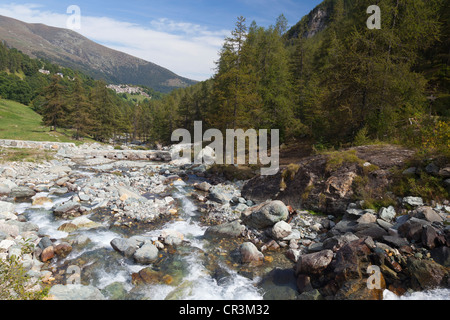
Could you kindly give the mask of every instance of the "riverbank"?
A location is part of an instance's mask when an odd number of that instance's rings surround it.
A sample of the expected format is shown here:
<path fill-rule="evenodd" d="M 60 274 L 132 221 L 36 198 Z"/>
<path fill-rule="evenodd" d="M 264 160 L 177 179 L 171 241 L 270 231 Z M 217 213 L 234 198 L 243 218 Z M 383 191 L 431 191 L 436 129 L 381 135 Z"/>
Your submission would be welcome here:
<path fill-rule="evenodd" d="M 408 292 L 449 287 L 449 202 L 427 204 L 423 199 L 407 197 L 400 199 L 401 209 L 388 206 L 378 211 L 362 208 L 360 203 L 349 202 L 343 215 L 317 214 L 269 197 L 261 201 L 250 199 L 241 192 L 250 181 L 229 181 L 206 170 L 205 166 L 176 166 L 166 162 L 121 160 L 98 157 L 81 157 L 79 152 L 67 150 L 56 155 L 54 160 L 39 163 L 19 162 L 3 163 L 0 168 L 0 254 L 3 260 L 18 254 L 29 276 L 49 289 L 49 297 L 55 299 L 276 299 L 382 299 L 385 288 L 400 296 Z M 366 269 L 371 265 L 380 267 L 380 287 L 370 289 L 367 284 L 370 276 Z M 23 239 L 29 239 L 35 249 L 30 253 L 22 254 Z"/>

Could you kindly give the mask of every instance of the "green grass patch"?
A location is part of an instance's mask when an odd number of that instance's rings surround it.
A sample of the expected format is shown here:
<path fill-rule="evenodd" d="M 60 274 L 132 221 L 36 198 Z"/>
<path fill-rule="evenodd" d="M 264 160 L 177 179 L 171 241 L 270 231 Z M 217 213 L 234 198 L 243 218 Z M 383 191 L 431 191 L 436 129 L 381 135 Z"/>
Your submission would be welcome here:
<path fill-rule="evenodd" d="M 89 139 L 81 140 L 75 140 L 71 138 L 73 131 L 66 129 L 59 129 L 58 132 L 52 131 L 49 128 L 42 125 L 42 117 L 28 106 L 9 100 L 0 99 L 0 139 L 22 140 L 35 141 L 66 142 L 74 143 L 78 145 L 88 141 L 94 141 Z"/>
<path fill-rule="evenodd" d="M 355 150 L 345 150 L 341 151 L 328 151 L 323 153 L 327 156 L 326 171 L 329 172 L 335 171 L 338 169 L 344 164 L 349 163 L 354 163 L 362 167 L 366 161 L 363 160 L 358 157 Z"/>
<path fill-rule="evenodd" d="M 39 163 L 41 162 L 53 160 L 56 153 L 55 151 L 39 149 L 17 148 L 0 148 L 0 162 L 20 162 L 18 161 Z"/>

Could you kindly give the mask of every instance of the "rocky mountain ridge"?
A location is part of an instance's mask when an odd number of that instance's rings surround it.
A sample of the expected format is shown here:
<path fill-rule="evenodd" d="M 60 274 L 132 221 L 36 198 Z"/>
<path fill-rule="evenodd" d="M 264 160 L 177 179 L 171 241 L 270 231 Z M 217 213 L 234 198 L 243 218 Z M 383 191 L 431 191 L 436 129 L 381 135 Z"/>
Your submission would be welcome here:
<path fill-rule="evenodd" d="M 0 40 L 4 41 L 9 46 L 19 50 L 33 58 L 44 59 L 62 66 L 78 70 L 96 79 L 102 79 L 109 83 L 118 84 L 126 83 L 134 85 L 144 85 L 162 92 L 168 92 L 176 88 L 186 87 L 195 83 L 195 81 L 181 77 L 169 70 L 148 61 L 102 46 L 71 30 L 53 27 L 42 24 L 31 24 L 0 15 Z"/>

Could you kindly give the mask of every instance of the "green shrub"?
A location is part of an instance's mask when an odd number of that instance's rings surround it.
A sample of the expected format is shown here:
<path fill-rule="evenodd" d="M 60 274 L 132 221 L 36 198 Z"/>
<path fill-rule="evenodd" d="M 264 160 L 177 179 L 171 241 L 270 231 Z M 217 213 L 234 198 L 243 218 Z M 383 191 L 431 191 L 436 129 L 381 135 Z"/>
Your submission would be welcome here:
<path fill-rule="evenodd" d="M 423 171 L 418 175 L 411 176 L 409 175 L 404 175 L 400 173 L 396 174 L 392 188 L 392 191 L 397 195 L 402 197 L 407 196 L 415 196 L 424 198 L 426 200 L 440 200 L 449 199 L 449 193 L 444 187 L 442 178 L 432 176 Z"/>
<path fill-rule="evenodd" d="M 331 172 L 336 170 L 340 168 L 343 164 L 348 163 L 355 163 L 360 166 L 362 167 L 365 162 L 365 161 L 359 158 L 356 153 L 356 150 L 345 150 L 343 151 L 336 151 L 326 152 L 323 154 L 327 155 L 326 171 Z"/>
<path fill-rule="evenodd" d="M 49 289 L 40 287 L 40 281 L 33 281 L 24 268 L 18 257 L 14 256 L 8 257 L 4 260 L 0 258 L 0 300 L 41 300 L 47 297 Z M 32 251 L 32 245 L 25 243 L 22 247 L 22 254 L 29 253 Z"/>
<path fill-rule="evenodd" d="M 288 177 L 291 182 L 295 177 L 295 176 L 298 171 L 300 167 L 300 165 L 291 163 L 287 167 L 282 173 L 281 176 L 280 189 L 284 190 L 287 186 L 286 183 L 286 179 L 287 181 Z"/>
<path fill-rule="evenodd" d="M 359 130 L 354 139 L 353 144 L 355 146 L 359 146 L 366 145 L 371 142 L 370 138 L 368 136 L 368 129 L 366 126 Z"/>

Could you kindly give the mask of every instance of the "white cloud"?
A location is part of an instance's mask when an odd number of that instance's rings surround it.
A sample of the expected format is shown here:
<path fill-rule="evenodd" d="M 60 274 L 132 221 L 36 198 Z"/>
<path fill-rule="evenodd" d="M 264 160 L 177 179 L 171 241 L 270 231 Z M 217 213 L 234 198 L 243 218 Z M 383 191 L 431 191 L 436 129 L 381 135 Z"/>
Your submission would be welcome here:
<path fill-rule="evenodd" d="M 107 17 L 84 16 L 81 7 L 81 29 L 75 31 L 92 40 L 116 50 L 122 51 L 162 66 L 181 76 L 197 80 L 205 80 L 213 74 L 214 63 L 218 58 L 218 52 L 223 42 L 225 36 L 229 34 L 228 30 L 212 31 L 200 25 L 184 22 L 180 22 L 162 18 L 150 22 L 148 27 Z M 42 23 L 52 26 L 66 28 L 69 14 L 52 12 L 44 9 L 41 5 L 35 4 L 22 5 L 12 4 L 0 4 L 0 14 L 30 23 Z"/>

